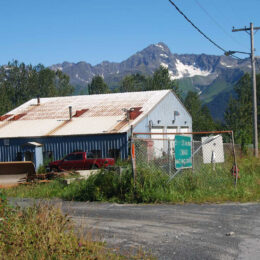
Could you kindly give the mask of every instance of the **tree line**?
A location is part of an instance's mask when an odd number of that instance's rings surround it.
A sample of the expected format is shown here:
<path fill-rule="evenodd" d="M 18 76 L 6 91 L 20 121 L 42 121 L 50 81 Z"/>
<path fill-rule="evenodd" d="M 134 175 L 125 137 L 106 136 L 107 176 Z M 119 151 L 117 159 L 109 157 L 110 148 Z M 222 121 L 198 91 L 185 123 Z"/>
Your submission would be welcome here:
<path fill-rule="evenodd" d="M 252 80 L 251 76 L 247 73 L 242 77 L 234 87 L 234 95 L 230 97 L 229 103 L 225 113 L 225 124 L 226 128 L 234 131 L 234 136 L 236 143 L 241 144 L 242 150 L 245 150 L 247 144 L 252 144 L 253 140 L 253 113 L 252 90 Z M 257 89 L 257 104 L 258 104 L 257 108 L 258 114 L 257 113 L 258 123 L 258 133 L 260 130 L 260 74 L 256 75 Z"/>
<path fill-rule="evenodd" d="M 181 93 L 176 80 L 171 80 L 168 69 L 162 66 L 160 66 L 154 73 L 152 76 L 145 76 L 138 73 L 130 75 L 126 75 L 122 80 L 118 88 L 112 92 L 117 92 L 121 93 L 126 92 L 143 91 L 156 90 L 171 89 L 180 97 Z M 88 87 L 89 94 L 93 94 L 112 93 L 108 86 L 104 81 L 103 77 L 98 75 L 94 77 Z"/>
<path fill-rule="evenodd" d="M 176 80 L 171 80 L 168 69 L 161 66 L 158 70 L 156 70 L 152 76 L 146 76 L 138 74 L 128 75 L 124 77 L 120 83 L 119 88 L 113 92 L 123 92 L 144 91 L 153 90 L 172 89 L 183 103 L 193 118 L 193 132 L 202 131 L 225 130 L 233 130 L 236 143 L 241 144 L 243 151 L 247 144 L 251 144 L 253 137 L 252 130 L 253 124 L 252 117 L 252 91 L 251 76 L 247 73 L 234 85 L 234 92 L 231 96 L 224 116 L 224 122 L 217 122 L 213 119 L 207 106 L 203 104 L 198 93 L 197 92 L 189 91 L 184 99 L 183 99 L 181 91 Z M 111 93 L 111 91 L 101 76 L 95 76 L 92 81 L 88 86 L 89 94 Z M 258 94 L 257 102 L 258 104 L 258 122 L 260 122 L 260 95 Z M 260 73 L 257 77 L 257 93 L 260 93 Z M 260 131 L 260 127 L 258 123 L 258 131 Z"/>
<path fill-rule="evenodd" d="M 140 74 L 126 75 L 122 80 L 117 88 L 113 92 L 123 92 L 144 91 L 169 89 L 173 90 L 186 107 L 193 119 L 193 131 L 205 131 L 222 130 L 226 129 L 234 131 L 235 141 L 244 147 L 248 144 L 252 143 L 253 133 L 252 129 L 253 125 L 252 118 L 252 95 L 251 78 L 249 74 L 246 74 L 235 84 L 233 96 L 231 96 L 224 117 L 224 122 L 215 122 L 210 113 L 209 109 L 202 102 L 198 93 L 189 91 L 184 99 L 176 80 L 171 80 L 168 69 L 161 66 L 150 76 L 145 76 Z M 29 100 L 38 96 L 44 97 L 63 96 L 74 95 L 74 88 L 70 83 L 69 77 L 60 70 L 54 71 L 39 64 L 35 66 L 25 64 L 14 61 L 0 67 L 0 115 L 5 113 Z M 112 93 L 109 87 L 101 76 L 95 76 L 88 86 L 88 94 L 94 94 Z M 258 123 L 260 119 L 260 95 L 258 94 L 257 103 L 258 101 Z M 260 93 L 260 73 L 257 77 L 257 93 Z"/>
<path fill-rule="evenodd" d="M 45 97 L 61 96 L 72 95 L 74 91 L 73 85 L 72 87 L 69 82 L 69 77 L 60 71 L 54 71 L 50 69 L 45 67 L 41 64 L 34 66 L 30 65 L 26 65 L 17 61 L 13 61 L 15 62 L 10 62 L 6 65 L 0 67 L 0 115 L 5 113 L 20 105 L 29 100 L 38 96 Z"/>
<path fill-rule="evenodd" d="M 119 84 L 119 88 L 113 91 L 118 93 L 140 91 L 160 90 L 169 89 L 173 90 L 178 97 L 184 104 L 187 109 L 191 115 L 193 119 L 193 131 L 200 131 L 204 130 L 211 131 L 216 129 L 216 127 L 219 127 L 217 123 L 215 123 L 208 109 L 204 104 L 203 106 L 198 94 L 195 92 L 189 92 L 184 100 L 183 99 L 181 90 L 179 88 L 177 80 L 171 80 L 171 78 L 168 69 L 162 66 L 160 66 L 154 73 L 152 76 L 145 76 L 140 74 L 126 75 Z M 101 76 L 95 76 L 92 80 L 88 87 L 89 94 L 94 94 L 111 93 L 111 91 Z"/>

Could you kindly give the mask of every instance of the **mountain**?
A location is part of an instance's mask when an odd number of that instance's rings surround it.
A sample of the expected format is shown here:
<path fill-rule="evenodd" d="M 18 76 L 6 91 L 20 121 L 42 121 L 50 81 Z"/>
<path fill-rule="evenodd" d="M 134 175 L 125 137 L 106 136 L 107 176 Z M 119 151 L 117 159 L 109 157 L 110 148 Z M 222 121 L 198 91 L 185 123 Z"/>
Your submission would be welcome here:
<path fill-rule="evenodd" d="M 249 72 L 251 67 L 249 59 L 238 60 L 231 57 L 210 55 L 203 54 L 199 55 L 191 54 L 173 54 L 165 43 L 159 42 L 160 43 L 150 45 L 141 51 L 136 53 L 127 59 L 119 63 L 106 61 L 94 66 L 88 63 L 82 61 L 77 63 L 64 62 L 60 64 L 52 65 L 50 68 L 54 70 L 61 70 L 66 74 L 70 76 L 71 84 L 76 87 L 77 92 L 86 92 L 86 87 L 95 75 L 101 75 L 110 87 L 112 89 L 117 88 L 123 77 L 130 74 L 138 73 L 146 75 L 151 75 L 160 65 L 168 68 L 171 78 L 178 80 L 184 96 L 189 90 L 198 91 L 203 102 L 207 104 L 214 118 L 223 120 L 223 113 L 230 95 L 232 94 L 233 86 L 245 72 Z M 220 110 L 216 107 L 220 106 Z"/>

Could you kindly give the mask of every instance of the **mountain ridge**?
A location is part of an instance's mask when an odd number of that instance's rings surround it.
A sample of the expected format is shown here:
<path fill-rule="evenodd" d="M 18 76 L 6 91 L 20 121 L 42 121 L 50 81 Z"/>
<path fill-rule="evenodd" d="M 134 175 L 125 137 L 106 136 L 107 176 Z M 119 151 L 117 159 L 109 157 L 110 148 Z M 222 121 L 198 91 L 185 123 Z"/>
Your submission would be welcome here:
<path fill-rule="evenodd" d="M 210 55 L 204 54 L 180 54 L 172 53 L 168 46 L 162 42 L 148 46 L 142 50 L 137 52 L 121 62 L 114 62 L 104 61 L 95 65 L 82 61 L 77 63 L 65 62 L 49 66 L 53 70 L 62 70 L 65 74 L 69 75 L 71 84 L 81 89 L 86 87 L 91 81 L 94 76 L 98 75 L 102 76 L 107 83 L 112 88 L 117 88 L 121 80 L 127 75 L 137 73 L 147 75 L 151 75 L 161 66 L 168 68 L 170 77 L 179 81 L 184 95 L 190 90 L 198 92 L 202 100 L 205 104 L 209 104 L 222 92 L 226 90 L 225 87 L 230 89 L 230 85 L 234 85 L 243 74 L 250 71 L 251 65 L 249 58 L 240 60 L 225 56 Z M 215 106 L 209 106 L 210 110 L 216 119 L 223 120 L 223 114 L 216 113 L 211 109 Z"/>

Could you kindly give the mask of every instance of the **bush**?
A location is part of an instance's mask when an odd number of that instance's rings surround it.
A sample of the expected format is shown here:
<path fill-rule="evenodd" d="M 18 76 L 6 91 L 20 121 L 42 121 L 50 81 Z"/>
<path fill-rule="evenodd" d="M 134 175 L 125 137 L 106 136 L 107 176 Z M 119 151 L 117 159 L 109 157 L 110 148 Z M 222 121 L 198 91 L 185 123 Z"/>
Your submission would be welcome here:
<path fill-rule="evenodd" d="M 72 183 L 64 189 L 62 194 L 62 198 L 66 200 L 91 201 L 103 201 L 107 200 L 116 201 L 125 201 L 126 197 L 129 192 L 131 193 L 132 185 L 132 177 L 130 168 L 128 167 L 120 174 L 116 171 L 111 170 L 109 171 L 103 169 L 96 174 L 91 175 L 87 180 L 79 180 Z"/>
<path fill-rule="evenodd" d="M 150 168 L 146 165 L 137 168 L 136 184 L 133 180 L 131 165 L 127 165 L 121 174 L 113 170 L 101 170 L 96 174 L 92 175 L 86 180 L 79 180 L 67 185 L 57 180 L 49 184 L 44 184 L 27 187 L 19 187 L 8 190 L 5 193 L 9 196 L 44 198 L 60 197 L 66 200 L 89 201 L 110 201 L 124 203 L 144 203 L 167 202 L 173 203 L 194 202 L 200 203 L 205 202 L 240 201 L 260 201 L 260 162 L 255 158 L 248 157 L 239 159 L 238 163 L 240 170 L 240 177 L 237 187 L 234 186 L 234 178 L 231 174 L 230 169 L 222 165 L 216 165 L 215 172 L 207 166 L 201 167 L 199 171 L 193 173 L 190 169 L 184 170 L 169 183 L 169 176 L 164 172 L 155 168 Z"/>

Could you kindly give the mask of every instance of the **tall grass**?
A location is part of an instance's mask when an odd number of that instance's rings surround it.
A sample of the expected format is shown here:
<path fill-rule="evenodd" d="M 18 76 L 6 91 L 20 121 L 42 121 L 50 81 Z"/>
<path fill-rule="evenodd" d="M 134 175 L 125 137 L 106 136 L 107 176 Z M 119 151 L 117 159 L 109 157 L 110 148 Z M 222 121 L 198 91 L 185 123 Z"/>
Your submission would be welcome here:
<path fill-rule="evenodd" d="M 239 159 L 240 175 L 238 182 L 237 187 L 234 186 L 234 178 L 231 174 L 230 169 L 217 166 L 214 171 L 208 167 L 200 168 L 200 171 L 193 173 L 189 170 L 184 171 L 170 182 L 168 176 L 160 170 L 151 169 L 146 166 L 137 168 L 137 176 L 135 184 L 133 181 L 131 167 L 127 167 L 120 175 L 115 171 L 109 171 L 101 170 L 98 174 L 92 175 L 86 180 L 76 181 L 69 185 L 65 185 L 58 181 L 48 184 L 35 185 L 30 187 L 19 187 L 10 189 L 4 192 L 9 196 L 30 197 L 49 197 L 47 198 L 58 197 L 66 200 L 89 201 L 107 201 L 135 203 L 158 203 L 162 202 L 177 203 L 191 202 L 200 203 L 204 202 L 247 201 L 260 201 L 260 167 L 259 160 L 250 157 Z"/>
<path fill-rule="evenodd" d="M 25 209 L 19 208 L 13 208 L 7 205 L 6 201 L 0 193 L 0 251 L 1 259 L 76 259 L 152 259 L 140 250 L 135 256 L 131 255 L 124 256 L 117 254 L 111 249 L 106 248 L 103 243 L 95 242 L 89 237 L 76 234 L 72 221 L 66 216 L 62 215 L 59 209 L 46 205 L 36 206 Z"/>

